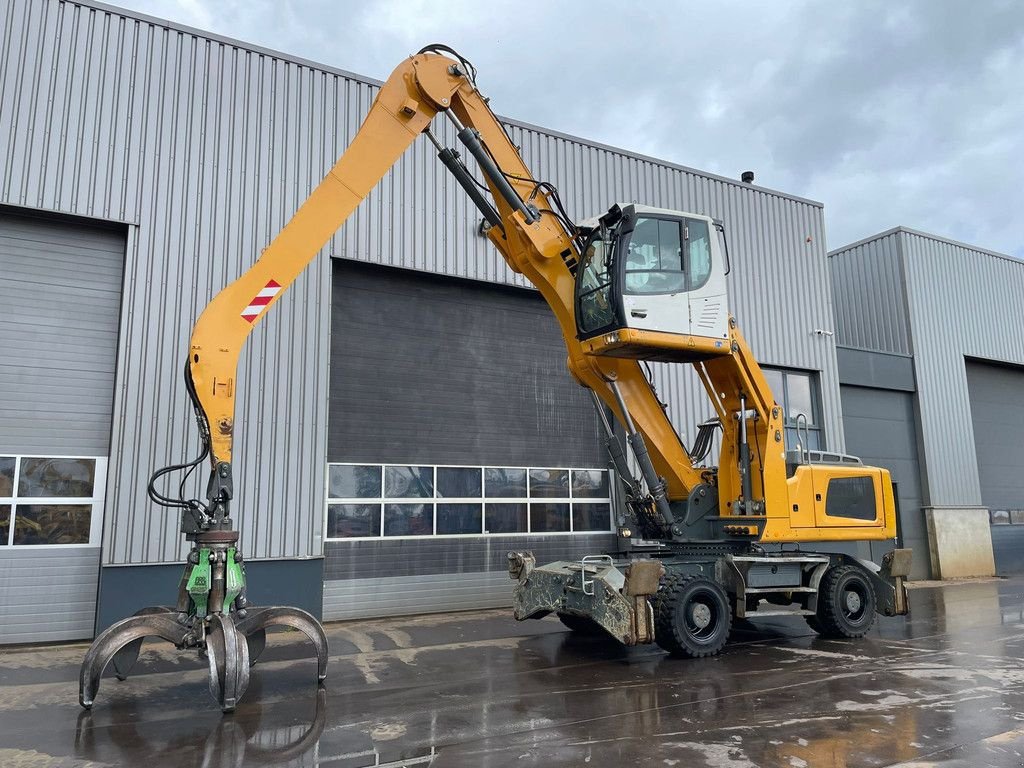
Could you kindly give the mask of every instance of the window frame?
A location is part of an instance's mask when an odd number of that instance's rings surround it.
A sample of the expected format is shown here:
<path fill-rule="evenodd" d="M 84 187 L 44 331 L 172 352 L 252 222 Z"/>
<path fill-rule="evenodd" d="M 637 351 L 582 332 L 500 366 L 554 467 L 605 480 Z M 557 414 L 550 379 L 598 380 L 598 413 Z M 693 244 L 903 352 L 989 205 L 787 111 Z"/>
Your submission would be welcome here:
<path fill-rule="evenodd" d="M 622 265 L 619 269 L 619 283 L 622 287 L 621 292 L 622 296 L 655 296 L 688 293 L 698 290 L 707 284 L 714 269 L 714 258 L 711 243 L 711 231 L 713 227 L 710 223 L 703 219 L 690 216 L 675 216 L 664 214 L 637 212 L 629 228 L 618 233 L 617 261 Z M 643 219 L 674 222 L 678 227 L 681 251 L 680 260 L 681 269 L 628 269 L 628 249 L 637 225 Z M 636 291 L 627 289 L 627 274 L 644 274 L 646 273 L 678 273 L 683 275 L 683 287 L 675 290 L 649 291 Z M 695 222 L 705 225 L 707 231 L 708 255 L 708 271 L 699 283 L 694 283 L 690 248 L 691 244 L 689 228 Z"/>
<path fill-rule="evenodd" d="M 818 447 L 804 446 L 804 449 L 826 451 L 828 444 L 823 415 L 823 407 L 821 395 L 820 372 L 808 370 L 773 366 L 761 366 L 765 373 L 771 372 L 780 375 L 782 379 L 782 393 L 772 388 L 773 395 L 779 400 L 779 404 L 783 410 L 783 424 L 784 436 L 788 436 L 790 432 L 796 433 L 796 419 L 790 419 L 789 412 L 789 377 L 799 377 L 806 378 L 810 386 L 811 416 L 807 424 L 807 431 L 817 437 Z M 786 439 L 786 448 L 795 450 L 795 445 L 791 446 Z"/>
<path fill-rule="evenodd" d="M 15 464 L 11 496 L 0 496 L 0 506 L 10 506 L 11 510 L 7 541 L 0 545 L 0 552 L 11 551 L 15 548 L 29 550 L 83 548 L 95 548 L 101 545 L 108 463 L 108 457 L 81 455 L 29 453 L 1 453 L 5 457 L 14 457 Z M 16 528 L 17 510 L 19 505 L 91 506 L 88 542 L 71 543 L 15 544 L 14 539 Z M 22 459 L 61 459 L 88 460 L 94 462 L 93 492 L 91 497 L 46 496 L 19 496 Z"/>
<path fill-rule="evenodd" d="M 328 462 L 325 473 L 324 542 L 416 540 L 510 537 L 606 535 L 616 532 L 612 506 L 614 475 L 613 470 L 607 467 L 486 465 L 409 463 L 354 461 L 350 462 Z M 330 497 L 329 482 L 331 466 L 369 466 L 380 468 L 381 492 L 380 497 Z M 356 504 L 376 505 L 380 507 L 378 535 L 342 537 L 328 536 L 331 505 Z M 433 534 L 388 536 L 384 534 L 385 507 L 389 504 L 402 504 L 406 503 L 430 504 L 433 512 Z M 432 467 L 434 493 L 433 497 L 391 498 L 386 495 L 384 480 L 387 467 L 409 467 Z M 437 534 L 437 504 L 479 504 L 481 509 L 481 530 L 473 533 Z M 447 497 L 437 495 L 437 470 L 446 468 L 479 469 L 481 481 L 481 495 L 477 497 Z M 491 533 L 485 529 L 488 504 L 525 504 L 527 529 L 523 531 Z M 526 475 L 526 490 L 523 496 L 486 496 L 486 473 L 487 469 L 504 469 L 523 470 Z M 533 531 L 532 506 L 539 505 L 564 504 L 568 506 L 568 531 Z M 607 530 L 574 531 L 574 503 L 587 504 L 606 504 L 608 508 L 609 526 Z M 565 496 L 533 496 L 531 474 L 535 470 L 567 471 L 569 480 Z M 590 496 L 575 496 L 573 492 L 574 472 L 595 472 L 603 472 L 606 483 L 606 495 L 598 497 Z"/>

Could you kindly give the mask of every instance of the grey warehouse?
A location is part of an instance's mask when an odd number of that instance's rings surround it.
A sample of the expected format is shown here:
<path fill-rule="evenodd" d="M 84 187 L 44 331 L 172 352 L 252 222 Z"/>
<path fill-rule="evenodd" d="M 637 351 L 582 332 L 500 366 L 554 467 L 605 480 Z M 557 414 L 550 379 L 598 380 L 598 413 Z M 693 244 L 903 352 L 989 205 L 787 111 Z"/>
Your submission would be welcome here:
<path fill-rule="evenodd" d="M 0 330 L 5 345 L 0 380 L 0 552 L 0 643 L 83 640 L 160 595 L 170 604 L 186 550 L 176 518 L 148 501 L 145 483 L 153 470 L 199 453 L 180 375 L 189 329 L 210 298 L 247 268 L 346 148 L 381 84 L 372 79 L 89 0 L 16 0 L 6 9 L 7 60 L 0 74 Z M 542 560 L 575 559 L 613 547 L 616 486 L 591 400 L 566 372 L 564 344 L 547 305 L 522 277 L 513 273 L 480 233 L 480 217 L 421 140 L 391 171 L 250 338 L 240 364 L 235 507 L 253 593 L 333 620 L 507 606 L 511 599 L 505 552 L 528 547 Z M 1018 572 L 1024 559 L 1024 399 L 1024 262 L 902 226 L 830 251 L 821 203 L 508 119 L 502 123 L 532 169 L 559 187 L 568 210 L 581 221 L 622 200 L 713 216 L 728 228 L 731 303 L 787 417 L 787 441 L 795 440 L 797 417 L 806 418 L 809 448 L 856 455 L 891 471 L 898 487 L 900 543 L 914 550 L 914 578 L 950 578 Z M 690 367 L 651 363 L 652 377 L 679 433 L 689 441 L 711 410 Z M 878 560 L 893 543 L 855 544 L 858 553 Z M 451 145 L 455 135 L 447 124 L 437 134 Z"/>

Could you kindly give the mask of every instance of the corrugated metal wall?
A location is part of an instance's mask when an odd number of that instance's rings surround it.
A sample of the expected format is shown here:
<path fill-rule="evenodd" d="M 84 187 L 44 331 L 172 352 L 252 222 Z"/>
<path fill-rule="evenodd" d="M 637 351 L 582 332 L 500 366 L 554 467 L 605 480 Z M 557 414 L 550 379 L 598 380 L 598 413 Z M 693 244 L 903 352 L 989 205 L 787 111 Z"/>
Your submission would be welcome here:
<path fill-rule="evenodd" d="M 0 582 L 3 586 L 3 598 L 0 602 L 0 644 L 78 640 L 93 636 L 100 554 L 100 547 L 37 548 L 27 547 L 3 547 L 0 551 Z"/>
<path fill-rule="evenodd" d="M 1024 262 L 902 227 L 832 253 L 831 260 L 838 307 L 844 309 L 837 319 L 842 342 L 892 352 L 913 352 L 920 434 L 923 451 L 926 505 L 934 506 L 980 506 L 982 502 L 973 439 L 970 403 L 965 367 L 965 356 L 1024 365 Z"/>
<path fill-rule="evenodd" d="M 853 348 L 909 355 L 911 350 L 902 259 L 899 249 L 900 239 L 898 231 L 891 231 L 871 240 L 859 242 L 828 254 L 834 292 L 835 328 L 837 344 Z"/>
<path fill-rule="evenodd" d="M 90 2 L 14 0 L 3 13 L 0 95 L 0 203 L 130 222 L 104 560 L 110 564 L 174 562 L 185 552 L 174 519 L 149 505 L 143 490 L 147 473 L 195 448 L 192 426 L 180 379 L 183 351 L 193 320 L 212 295 L 247 267 L 351 140 L 378 87 L 372 81 Z M 829 448 L 843 449 L 834 345 L 828 336 L 813 335 L 814 329 L 831 330 L 832 316 L 821 205 L 518 124 L 509 125 L 514 140 L 537 175 L 555 182 L 574 216 L 582 218 L 623 199 L 705 213 L 724 219 L 729 229 L 732 305 L 758 356 L 768 364 L 820 371 Z M 252 336 L 242 360 L 242 379 L 261 385 L 241 388 L 236 482 L 242 545 L 249 557 L 303 557 L 321 554 L 329 289 L 329 266 L 323 260 L 304 275 Z M 332 255 L 522 286 L 476 230 L 477 215 L 455 183 L 446 177 L 425 143 L 419 143 L 388 175 L 326 249 Z M 690 372 L 660 366 L 656 377 L 682 431 L 709 412 Z M 440 134 L 454 140 L 446 124 Z"/>
<path fill-rule="evenodd" d="M 921 427 L 927 465 L 928 500 L 932 506 L 982 505 L 974 446 L 969 395 L 964 356 L 1024 365 L 1024 262 L 912 231 L 901 230 L 906 275 L 909 313 L 912 333 Z"/>

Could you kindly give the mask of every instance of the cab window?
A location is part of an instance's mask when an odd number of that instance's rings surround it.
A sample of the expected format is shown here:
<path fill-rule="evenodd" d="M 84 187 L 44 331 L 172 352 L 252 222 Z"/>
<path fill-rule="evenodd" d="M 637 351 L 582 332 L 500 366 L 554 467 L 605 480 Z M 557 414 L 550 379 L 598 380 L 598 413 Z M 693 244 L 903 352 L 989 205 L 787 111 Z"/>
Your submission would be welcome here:
<path fill-rule="evenodd" d="M 586 333 L 596 331 L 614 323 L 615 314 L 610 295 L 611 279 L 610 267 L 612 248 L 612 243 L 595 237 L 589 244 L 585 252 L 582 265 L 582 270 L 577 283 L 577 322 L 579 331 Z"/>
<path fill-rule="evenodd" d="M 694 290 L 704 285 L 710 277 L 711 269 L 711 250 L 709 230 L 707 222 L 702 220 L 688 220 L 686 227 L 690 280 L 688 290 Z"/>
<path fill-rule="evenodd" d="M 650 294 L 673 293 L 686 290 L 686 276 L 684 271 L 681 229 L 678 221 L 639 217 L 629 240 L 625 257 L 625 292 L 631 294 Z"/>

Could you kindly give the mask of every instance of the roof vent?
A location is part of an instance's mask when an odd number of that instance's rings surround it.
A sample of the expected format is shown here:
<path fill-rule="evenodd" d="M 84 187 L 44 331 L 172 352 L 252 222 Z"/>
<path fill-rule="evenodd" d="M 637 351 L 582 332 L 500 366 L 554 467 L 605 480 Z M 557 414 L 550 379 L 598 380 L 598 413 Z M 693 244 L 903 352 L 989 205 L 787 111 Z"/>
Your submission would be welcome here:
<path fill-rule="evenodd" d="M 742 171 L 740 179 L 741 178 L 742 183 L 751 184 L 754 182 L 755 175 L 753 171 Z"/>

